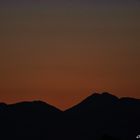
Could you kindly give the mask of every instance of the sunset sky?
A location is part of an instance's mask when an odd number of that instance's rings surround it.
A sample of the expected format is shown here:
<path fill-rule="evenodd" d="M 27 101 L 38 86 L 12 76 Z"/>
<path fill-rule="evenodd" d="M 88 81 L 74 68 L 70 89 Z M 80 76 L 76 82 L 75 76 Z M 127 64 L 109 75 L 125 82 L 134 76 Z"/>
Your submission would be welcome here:
<path fill-rule="evenodd" d="M 42 100 L 63 109 L 67 108 L 77 103 L 94 92 L 102 92 L 107 91 L 119 97 L 126 96 L 140 98 L 140 0 L 0 0 L 0 102 L 13 103 L 21 101 Z"/>

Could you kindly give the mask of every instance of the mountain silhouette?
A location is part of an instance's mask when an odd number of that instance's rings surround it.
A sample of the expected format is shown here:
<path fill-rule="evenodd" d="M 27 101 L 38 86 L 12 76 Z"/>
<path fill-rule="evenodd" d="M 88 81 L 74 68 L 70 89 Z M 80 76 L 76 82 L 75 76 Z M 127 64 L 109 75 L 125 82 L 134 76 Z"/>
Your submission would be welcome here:
<path fill-rule="evenodd" d="M 96 93 L 88 97 L 80 103 L 71 108 L 66 110 L 67 111 L 62 111 L 42 101 L 24 102 L 8 105 L 4 103 L 0 103 L 0 139 L 5 140 L 12 140 L 10 139 L 19 140 L 54 140 L 58 139 L 63 140 L 136 140 L 136 136 L 140 134 L 140 100 L 131 98 L 119 98 L 108 93 L 104 93 L 100 94 Z"/>

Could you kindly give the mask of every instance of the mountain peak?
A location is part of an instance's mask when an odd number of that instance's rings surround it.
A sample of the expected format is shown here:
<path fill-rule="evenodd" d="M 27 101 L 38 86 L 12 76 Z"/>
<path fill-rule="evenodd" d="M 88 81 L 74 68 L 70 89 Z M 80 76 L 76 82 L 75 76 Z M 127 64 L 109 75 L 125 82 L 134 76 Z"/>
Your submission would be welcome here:
<path fill-rule="evenodd" d="M 12 104 L 8 105 L 8 108 L 13 110 L 13 109 L 17 111 L 24 111 L 22 110 L 27 111 L 39 112 L 37 111 L 42 112 L 61 112 L 59 109 L 45 102 L 41 101 L 37 100 L 39 101 L 29 101 L 21 102 L 14 104 Z"/>
<path fill-rule="evenodd" d="M 112 95 L 111 94 L 107 92 L 103 92 L 102 95 L 109 96 L 114 96 Z"/>
<path fill-rule="evenodd" d="M 119 99 L 119 98 L 107 92 L 104 92 L 100 94 L 98 93 L 93 93 L 93 94 L 89 96 L 77 105 L 67 110 L 68 111 L 75 110 L 75 111 L 80 109 L 80 110 L 84 111 L 83 110 L 89 109 L 87 110 L 91 109 L 92 110 L 93 108 L 97 108 L 105 106 L 109 106 L 115 104 Z"/>
<path fill-rule="evenodd" d="M 101 100 L 101 99 L 104 100 L 108 100 L 106 101 L 111 100 L 118 100 L 118 97 L 115 96 L 107 92 L 104 92 L 100 94 L 98 93 L 94 93 L 85 99 L 83 102 L 86 101 L 92 101 L 92 102 L 98 99 Z"/>
<path fill-rule="evenodd" d="M 62 112 L 56 109 L 50 105 L 46 103 L 41 101 L 23 102 L 11 105 L 7 105 L 3 103 L 0 103 L 0 124 L 1 139 L 7 140 L 12 139 L 16 140 L 20 139 L 24 139 L 45 140 L 43 139 L 52 140 L 59 139 L 63 140 L 67 139 L 69 140 L 73 139 L 78 140 L 91 140 L 95 139 L 106 140 L 115 140 L 119 139 L 134 140 L 139 133 L 140 123 L 139 119 L 140 117 L 140 110 L 139 112 L 140 104 L 140 100 L 126 97 L 119 99 L 117 97 L 110 94 L 106 92 L 100 94 L 96 93 L 92 94 L 79 104 L 72 108 L 67 111 Z"/>
<path fill-rule="evenodd" d="M 119 98 L 107 92 L 104 92 L 100 95 L 103 97 L 109 98 L 112 99 L 117 99 Z"/>

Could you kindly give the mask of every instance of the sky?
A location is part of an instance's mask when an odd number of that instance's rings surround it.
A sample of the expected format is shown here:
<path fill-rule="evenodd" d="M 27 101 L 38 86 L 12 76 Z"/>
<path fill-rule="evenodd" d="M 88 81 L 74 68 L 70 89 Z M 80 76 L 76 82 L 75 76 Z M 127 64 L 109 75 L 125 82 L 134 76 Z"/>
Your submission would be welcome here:
<path fill-rule="evenodd" d="M 130 96 L 128 97 L 140 98 L 140 7 L 140 0 L 57 0 L 11 0 L 1 0 L 0 3 L 0 102 L 13 103 L 23 101 L 41 100 L 49 103 L 62 109 L 68 108 L 79 102 L 88 96 L 95 92 L 102 92 L 107 91 L 119 97 Z"/>

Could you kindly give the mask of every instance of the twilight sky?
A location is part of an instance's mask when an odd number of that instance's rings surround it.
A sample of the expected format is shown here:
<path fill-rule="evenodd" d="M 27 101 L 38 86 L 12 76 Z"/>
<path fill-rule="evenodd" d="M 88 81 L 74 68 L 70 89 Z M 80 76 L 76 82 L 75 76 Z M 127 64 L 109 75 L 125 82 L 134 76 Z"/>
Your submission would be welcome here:
<path fill-rule="evenodd" d="M 93 92 L 100 92 L 107 91 L 120 97 L 125 96 L 140 98 L 140 0 L 45 0 L 1 0 L 0 3 L 0 102 L 12 103 L 25 100 L 43 100 L 56 106 L 63 109 L 70 107 L 80 101 Z"/>

